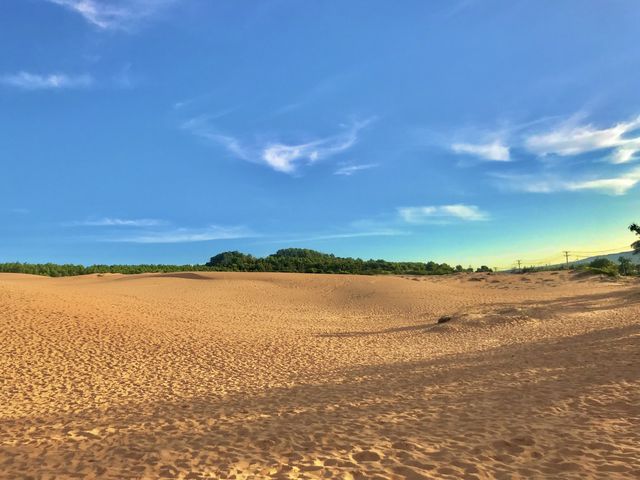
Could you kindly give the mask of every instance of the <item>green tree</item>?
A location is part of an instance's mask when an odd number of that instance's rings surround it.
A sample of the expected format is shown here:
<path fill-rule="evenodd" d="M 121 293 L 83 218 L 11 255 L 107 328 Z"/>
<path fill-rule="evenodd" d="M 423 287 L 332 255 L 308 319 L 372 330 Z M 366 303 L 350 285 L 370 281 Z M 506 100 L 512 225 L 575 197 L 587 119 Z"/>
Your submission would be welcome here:
<path fill-rule="evenodd" d="M 637 235 L 640 236 L 640 227 L 638 224 L 634 223 L 629 226 L 629 230 L 633 232 Z M 634 250 L 634 254 L 636 254 L 640 253 L 640 240 L 633 242 L 631 246 Z"/>
<path fill-rule="evenodd" d="M 230 251 L 228 252 L 224 252 L 214 256 L 210 260 L 205 266 L 216 267 L 223 269 L 228 269 L 245 271 L 255 265 L 255 257 L 236 251 Z"/>
<path fill-rule="evenodd" d="M 634 266 L 632 261 L 628 258 L 622 256 L 618 258 L 619 266 L 619 271 L 621 275 L 632 275 L 634 270 Z"/>

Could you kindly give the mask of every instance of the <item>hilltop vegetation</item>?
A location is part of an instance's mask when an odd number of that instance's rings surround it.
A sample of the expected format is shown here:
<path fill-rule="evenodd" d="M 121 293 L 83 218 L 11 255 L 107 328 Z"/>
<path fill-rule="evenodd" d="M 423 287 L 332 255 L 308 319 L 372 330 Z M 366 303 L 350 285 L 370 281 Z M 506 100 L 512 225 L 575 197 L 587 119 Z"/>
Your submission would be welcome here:
<path fill-rule="evenodd" d="M 439 275 L 473 270 L 464 268 L 459 265 L 454 268 L 445 263 L 439 264 L 435 262 L 391 262 L 383 260 L 364 260 L 357 258 L 344 258 L 307 249 L 291 248 L 278 251 L 274 254 L 261 258 L 235 251 L 224 252 L 214 256 L 206 264 L 184 265 L 151 264 L 133 265 L 96 265 L 88 266 L 69 264 L 34 264 L 14 262 L 0 264 L 0 273 L 21 273 L 56 277 L 95 274 L 116 273 L 122 274 L 163 273 L 183 271 L 213 271 L 270 272 L 322 273 L 345 274 L 364 274 L 368 275 L 383 274 Z M 485 265 L 477 271 L 491 271 Z"/>
<path fill-rule="evenodd" d="M 420 262 L 391 262 L 383 260 L 364 260 L 357 258 L 344 258 L 307 249 L 290 248 L 279 250 L 274 254 L 261 258 L 235 251 L 222 253 L 212 257 L 206 266 L 217 270 L 255 272 L 283 272 L 316 273 L 373 274 L 401 274 L 424 275 L 439 275 L 465 271 L 461 266 L 452 267 L 445 263 L 439 264 L 431 261 L 426 263 Z"/>

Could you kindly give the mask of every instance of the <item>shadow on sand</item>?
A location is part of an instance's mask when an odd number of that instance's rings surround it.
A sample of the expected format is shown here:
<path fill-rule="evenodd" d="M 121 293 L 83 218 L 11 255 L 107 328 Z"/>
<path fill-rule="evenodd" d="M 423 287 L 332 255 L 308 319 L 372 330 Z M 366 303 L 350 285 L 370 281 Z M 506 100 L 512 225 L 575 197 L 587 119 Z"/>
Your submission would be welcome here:
<path fill-rule="evenodd" d="M 7 478 L 22 478 L 26 471 L 66 478 L 342 478 L 412 479 L 433 478 L 497 478 L 515 472 L 525 477 L 583 478 L 611 473 L 632 478 L 640 472 L 640 457 L 636 456 L 640 433 L 634 424 L 640 417 L 639 359 L 640 326 L 634 325 L 554 340 L 496 348 L 487 352 L 444 357 L 426 361 L 370 366 L 338 372 L 335 382 L 268 389 L 260 395 L 235 394 L 226 397 L 182 398 L 179 402 L 133 403 L 125 408 L 0 422 L 0 458 L 7 459 L 0 469 Z M 565 305 L 588 305 L 587 298 L 566 299 Z"/>

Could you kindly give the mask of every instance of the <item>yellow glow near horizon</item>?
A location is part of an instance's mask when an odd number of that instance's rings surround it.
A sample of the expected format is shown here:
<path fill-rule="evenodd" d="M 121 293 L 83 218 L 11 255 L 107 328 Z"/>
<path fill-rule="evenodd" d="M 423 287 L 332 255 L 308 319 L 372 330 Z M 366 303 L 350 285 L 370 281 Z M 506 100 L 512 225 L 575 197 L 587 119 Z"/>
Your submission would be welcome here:
<path fill-rule="evenodd" d="M 569 261 L 574 261 L 582 258 L 628 251 L 632 250 L 631 244 L 639 238 L 630 232 L 615 233 L 603 232 L 597 239 L 592 235 L 560 236 L 553 239 L 546 239 L 545 243 L 554 245 L 553 247 L 537 248 L 515 248 L 507 253 L 495 254 L 469 254 L 465 252 L 456 259 L 450 259 L 454 263 L 460 263 L 464 266 L 471 265 L 475 267 L 486 265 L 492 268 L 509 269 L 517 265 L 516 260 L 521 260 L 522 266 L 539 266 L 559 264 L 566 261 L 564 250 L 569 251 Z"/>

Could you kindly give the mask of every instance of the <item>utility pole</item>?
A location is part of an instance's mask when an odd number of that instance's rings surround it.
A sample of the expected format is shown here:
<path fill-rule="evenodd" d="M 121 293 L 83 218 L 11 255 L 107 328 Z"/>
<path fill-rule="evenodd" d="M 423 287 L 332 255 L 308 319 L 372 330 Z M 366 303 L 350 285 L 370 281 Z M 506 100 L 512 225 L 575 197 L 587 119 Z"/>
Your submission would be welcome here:
<path fill-rule="evenodd" d="M 521 270 L 521 260 L 517 260 L 518 268 L 518 270 Z"/>
<path fill-rule="evenodd" d="M 567 251 L 563 251 L 563 253 L 566 259 L 566 264 L 568 268 L 569 262 L 569 253 L 571 252 Z"/>

